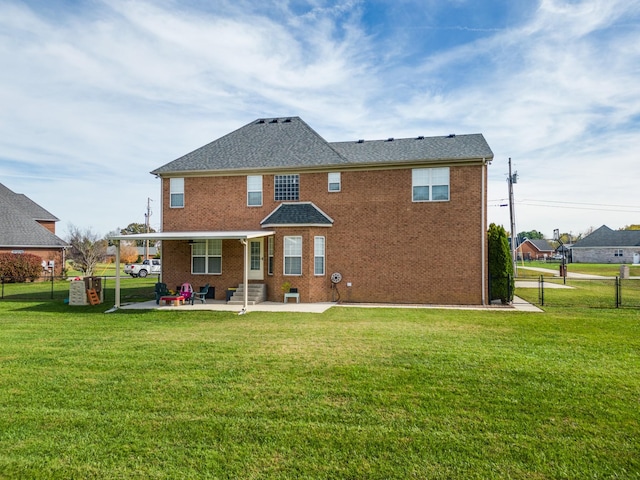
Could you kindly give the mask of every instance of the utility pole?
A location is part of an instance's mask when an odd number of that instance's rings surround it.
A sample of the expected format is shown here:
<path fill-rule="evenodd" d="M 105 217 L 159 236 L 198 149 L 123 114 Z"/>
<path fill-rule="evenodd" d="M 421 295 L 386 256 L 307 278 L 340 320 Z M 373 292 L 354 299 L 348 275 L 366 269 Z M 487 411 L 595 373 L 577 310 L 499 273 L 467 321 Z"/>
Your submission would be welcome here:
<path fill-rule="evenodd" d="M 513 268 L 514 276 L 517 276 L 517 267 L 516 244 L 516 239 L 517 241 L 515 230 L 516 230 L 515 219 L 515 205 L 513 189 L 513 184 L 517 183 L 518 176 L 516 172 L 512 174 L 511 158 L 509 156 L 509 163 L 508 161 L 509 169 L 508 183 L 509 197 L 510 220 L 511 240 L 511 251 Z"/>
<path fill-rule="evenodd" d="M 145 227 L 146 233 L 150 233 L 150 217 L 152 213 L 151 211 L 150 202 L 152 201 L 149 197 L 147 200 L 147 210 L 145 214 Z M 149 239 L 145 240 L 145 259 L 149 259 Z"/>

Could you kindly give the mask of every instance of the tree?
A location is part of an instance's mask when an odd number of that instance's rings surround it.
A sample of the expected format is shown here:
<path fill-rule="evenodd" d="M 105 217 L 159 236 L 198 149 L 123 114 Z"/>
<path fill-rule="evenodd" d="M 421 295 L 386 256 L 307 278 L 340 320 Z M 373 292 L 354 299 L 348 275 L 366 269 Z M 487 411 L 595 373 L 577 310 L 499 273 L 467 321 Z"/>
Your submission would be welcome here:
<path fill-rule="evenodd" d="M 525 239 L 525 238 L 530 240 L 539 239 L 544 239 L 544 235 L 540 232 L 536 230 L 532 230 L 530 231 L 524 231 L 519 233 L 518 236 L 519 239 Z"/>
<path fill-rule="evenodd" d="M 105 260 L 107 251 L 107 241 L 101 238 L 89 229 L 81 230 L 77 227 L 71 225 L 68 241 L 71 247 L 69 251 L 69 257 L 74 263 L 75 267 L 82 271 L 88 276 L 92 275 L 98 263 Z"/>
<path fill-rule="evenodd" d="M 490 300 L 499 299 L 505 304 L 511 302 L 513 298 L 515 284 L 513 276 L 513 264 L 506 230 L 502 227 L 493 223 L 489 226 L 488 235 L 488 246 L 489 274 L 491 281 L 490 296 Z"/>
<path fill-rule="evenodd" d="M 145 224 L 137 223 L 131 223 L 125 228 L 120 230 L 120 234 L 125 235 L 144 233 L 155 233 L 155 230 L 149 226 L 149 232 L 147 232 L 147 228 Z M 144 240 L 136 240 L 136 247 L 144 247 Z M 155 240 L 149 240 L 149 246 L 155 246 Z"/>

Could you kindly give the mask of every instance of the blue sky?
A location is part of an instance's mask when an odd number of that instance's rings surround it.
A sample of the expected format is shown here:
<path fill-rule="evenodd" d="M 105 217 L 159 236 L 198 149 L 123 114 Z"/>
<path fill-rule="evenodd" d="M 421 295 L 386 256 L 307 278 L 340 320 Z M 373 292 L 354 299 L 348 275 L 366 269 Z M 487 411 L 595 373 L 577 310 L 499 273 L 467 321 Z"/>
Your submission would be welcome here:
<path fill-rule="evenodd" d="M 489 169 L 489 221 L 509 227 L 506 183 L 509 156 L 520 178 L 515 187 L 517 231 L 538 229 L 550 237 L 555 228 L 578 235 L 603 224 L 615 229 L 640 221 L 640 0 L 476 0 L 281 1 L 62 0 L 22 1 L 0 0 L 0 182 L 18 193 L 24 193 L 60 218 L 58 235 L 65 237 L 70 224 L 104 234 L 134 222 L 143 223 L 148 198 L 152 198 L 152 227 L 160 228 L 159 181 L 148 172 L 260 117 L 299 116 L 328 141 L 473 133 L 483 133 L 496 156 Z"/>

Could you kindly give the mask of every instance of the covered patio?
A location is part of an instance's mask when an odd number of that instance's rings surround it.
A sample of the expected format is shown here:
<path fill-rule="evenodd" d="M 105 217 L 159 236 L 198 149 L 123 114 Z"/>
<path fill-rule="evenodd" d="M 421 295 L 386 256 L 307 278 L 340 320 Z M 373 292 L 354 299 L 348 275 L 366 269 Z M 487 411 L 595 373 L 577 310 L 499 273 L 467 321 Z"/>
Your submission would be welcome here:
<path fill-rule="evenodd" d="M 116 255 L 115 259 L 116 265 L 120 265 L 120 248 L 122 240 L 131 241 L 145 240 L 166 241 L 195 241 L 218 240 L 238 240 L 244 247 L 243 264 L 244 302 L 238 314 L 247 313 L 248 301 L 248 288 L 250 259 L 249 244 L 250 240 L 262 238 L 274 235 L 275 231 L 198 231 L 196 232 L 162 232 L 125 235 L 117 235 L 110 237 L 116 247 Z M 121 270 L 117 267 L 115 281 L 115 296 L 114 309 L 125 308 L 121 303 Z M 223 302 L 212 301 L 211 305 L 216 304 L 227 307 L 231 311 L 238 311 L 237 306 L 227 305 Z M 202 307 L 195 305 L 182 306 L 192 309 Z M 158 308 L 154 301 L 152 305 L 145 308 Z M 258 305 L 252 305 L 252 309 L 258 310 Z M 167 308 L 182 308 L 179 306 Z M 126 308 L 133 308 L 129 304 Z"/>

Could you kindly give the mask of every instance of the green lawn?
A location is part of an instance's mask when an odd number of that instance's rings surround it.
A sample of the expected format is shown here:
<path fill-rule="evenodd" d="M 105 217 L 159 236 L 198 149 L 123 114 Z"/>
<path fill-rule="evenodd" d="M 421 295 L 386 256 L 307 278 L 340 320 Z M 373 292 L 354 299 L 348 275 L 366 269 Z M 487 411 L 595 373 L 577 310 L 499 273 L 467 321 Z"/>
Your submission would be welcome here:
<path fill-rule="evenodd" d="M 241 317 L 227 312 L 131 311 L 103 314 L 108 306 L 70 307 L 57 302 L 39 303 L 0 300 L 0 478 L 354 478 L 512 478 L 517 479 L 640 478 L 640 310 L 550 309 L 544 313 L 410 309 L 334 308 L 322 315 L 253 312 Z"/>
<path fill-rule="evenodd" d="M 568 272 L 614 277 L 620 275 L 620 264 L 596 264 L 574 263 L 569 263 L 567 266 Z M 518 262 L 518 266 L 544 268 L 559 272 L 560 262 L 527 261 L 525 262 Z M 630 276 L 640 276 L 640 265 L 628 265 Z M 534 272 L 518 269 L 518 276 L 539 276 L 540 272 Z"/>

